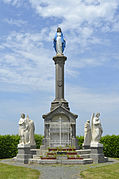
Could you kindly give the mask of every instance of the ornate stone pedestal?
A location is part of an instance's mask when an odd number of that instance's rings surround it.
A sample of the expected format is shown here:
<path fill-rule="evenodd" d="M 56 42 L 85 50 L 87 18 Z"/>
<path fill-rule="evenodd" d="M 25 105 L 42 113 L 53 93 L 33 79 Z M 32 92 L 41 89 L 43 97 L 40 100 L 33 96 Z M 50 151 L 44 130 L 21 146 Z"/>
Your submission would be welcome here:
<path fill-rule="evenodd" d="M 108 158 L 106 157 L 104 157 L 103 150 L 103 144 L 99 144 L 101 143 L 98 144 L 94 145 L 96 144 L 91 144 L 91 148 L 90 146 L 91 151 L 90 158 L 92 158 L 94 163 L 101 163 L 109 161 L 108 160 Z"/>
<path fill-rule="evenodd" d="M 28 164 L 29 159 L 33 157 L 32 156 L 30 149 L 31 149 L 30 145 L 25 145 L 21 146 L 23 145 L 18 145 L 18 153 L 16 157 L 17 162 L 24 163 L 24 164 Z"/>

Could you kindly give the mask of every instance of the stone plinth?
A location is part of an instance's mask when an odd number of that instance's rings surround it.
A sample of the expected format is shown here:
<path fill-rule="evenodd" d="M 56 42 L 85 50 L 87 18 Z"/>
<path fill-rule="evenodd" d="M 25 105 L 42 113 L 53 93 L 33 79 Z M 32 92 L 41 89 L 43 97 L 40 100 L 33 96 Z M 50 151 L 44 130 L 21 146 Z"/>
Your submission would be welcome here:
<path fill-rule="evenodd" d="M 31 149 L 29 145 L 24 146 L 26 145 L 22 146 L 18 145 L 18 153 L 16 157 L 16 161 L 21 163 L 28 164 L 29 159 L 33 157 L 32 156 L 30 149 Z"/>
<path fill-rule="evenodd" d="M 90 149 L 90 145 L 82 145 L 82 148 L 85 149 Z"/>
<path fill-rule="evenodd" d="M 101 163 L 109 161 L 108 160 L 105 156 L 104 158 L 103 150 L 103 146 L 101 147 L 91 147 L 91 151 L 90 158 L 92 158 L 94 163 Z"/>

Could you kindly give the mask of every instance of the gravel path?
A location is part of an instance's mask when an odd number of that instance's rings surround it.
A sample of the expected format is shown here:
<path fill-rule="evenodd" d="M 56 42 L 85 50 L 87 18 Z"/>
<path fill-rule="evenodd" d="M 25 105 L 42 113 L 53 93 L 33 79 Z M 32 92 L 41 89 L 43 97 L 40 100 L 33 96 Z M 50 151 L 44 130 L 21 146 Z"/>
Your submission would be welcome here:
<path fill-rule="evenodd" d="M 116 163 L 119 162 L 119 160 L 111 159 L 109 159 L 109 162 L 97 164 L 78 165 L 48 165 L 30 164 L 32 165 L 25 164 L 21 164 L 16 162 L 11 159 L 4 159 L 6 160 L 1 160 L 0 163 L 4 163 L 17 166 L 21 166 L 30 168 L 40 170 L 41 176 L 40 174 L 40 179 L 80 179 L 80 172 L 85 170 L 89 168 L 91 168 L 103 166 Z"/>

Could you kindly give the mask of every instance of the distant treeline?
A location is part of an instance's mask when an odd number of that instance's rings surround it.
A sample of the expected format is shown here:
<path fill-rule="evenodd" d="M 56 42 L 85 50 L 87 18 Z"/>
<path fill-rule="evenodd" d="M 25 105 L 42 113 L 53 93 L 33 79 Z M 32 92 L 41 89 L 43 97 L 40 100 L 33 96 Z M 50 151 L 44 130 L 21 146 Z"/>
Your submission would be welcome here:
<path fill-rule="evenodd" d="M 0 159 L 7 158 L 11 158 L 17 155 L 17 146 L 19 142 L 19 138 L 20 139 L 18 135 L 0 135 Z M 103 144 L 104 148 L 104 155 L 108 157 L 119 158 L 119 135 L 115 135 L 109 136 L 111 135 L 107 135 L 103 137 L 102 137 L 100 142 Z M 40 146 L 42 142 L 43 136 L 41 135 L 35 134 L 36 147 L 39 148 L 40 148 Z M 79 147 L 80 145 L 80 149 L 82 148 L 82 144 L 84 140 L 84 137 L 82 136 L 77 136 L 78 142 Z"/>

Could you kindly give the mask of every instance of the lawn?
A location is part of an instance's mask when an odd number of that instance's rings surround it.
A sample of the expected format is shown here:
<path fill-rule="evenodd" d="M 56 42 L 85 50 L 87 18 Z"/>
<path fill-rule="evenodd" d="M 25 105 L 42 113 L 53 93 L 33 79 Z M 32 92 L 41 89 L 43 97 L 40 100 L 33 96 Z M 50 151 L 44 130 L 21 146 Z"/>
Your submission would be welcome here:
<path fill-rule="evenodd" d="M 27 168 L 14 166 L 9 165 L 0 163 L 0 179 L 38 179 L 40 174 L 40 173 L 39 171 Z"/>
<path fill-rule="evenodd" d="M 119 163 L 114 164 L 108 165 L 106 166 L 98 167 L 86 170 L 86 171 L 81 172 L 81 177 L 85 179 L 118 179 L 119 177 Z"/>

